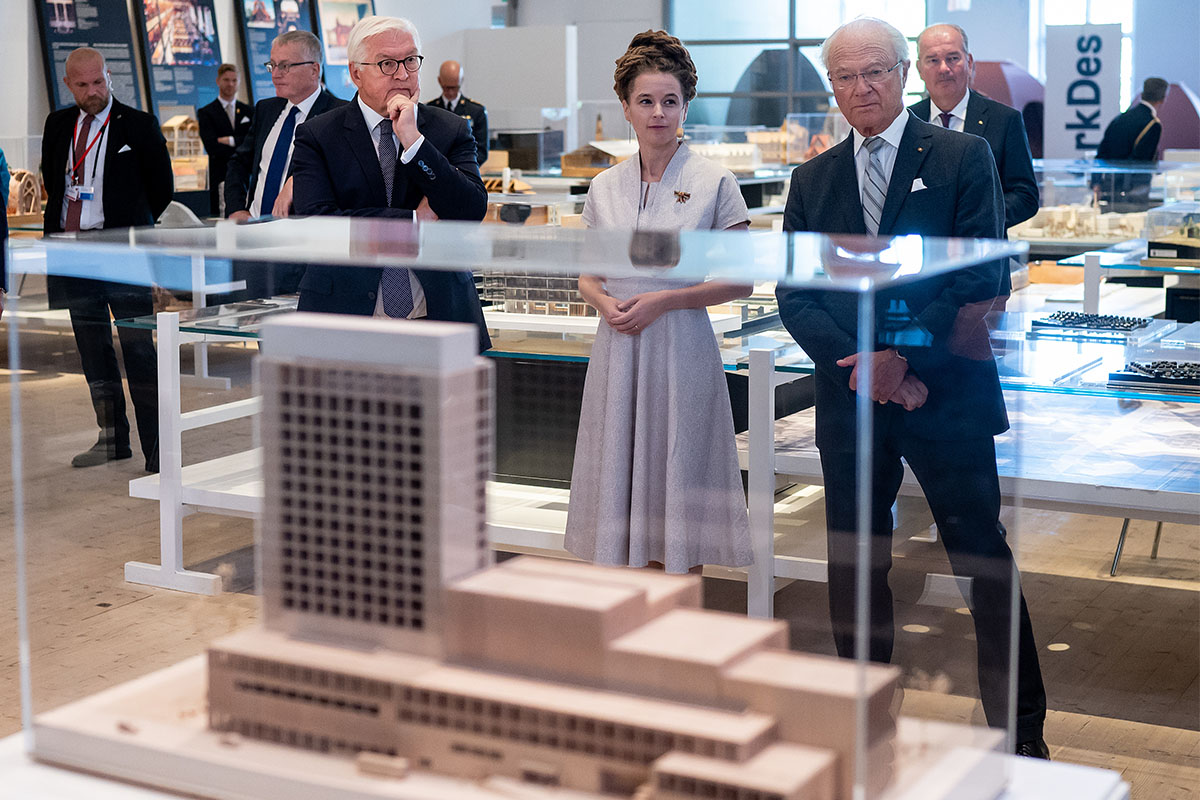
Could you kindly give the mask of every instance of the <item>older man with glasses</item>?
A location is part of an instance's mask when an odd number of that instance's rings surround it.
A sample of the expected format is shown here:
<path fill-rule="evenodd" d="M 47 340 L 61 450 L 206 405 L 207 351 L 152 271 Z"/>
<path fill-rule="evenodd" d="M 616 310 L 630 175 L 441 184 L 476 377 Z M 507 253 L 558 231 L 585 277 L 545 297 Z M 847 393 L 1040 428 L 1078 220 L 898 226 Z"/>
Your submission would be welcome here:
<path fill-rule="evenodd" d="M 307 121 L 346 103 L 320 86 L 322 45 L 313 34 L 305 31 L 290 31 L 279 36 L 273 41 L 269 60 L 266 64 L 276 90 L 276 97 L 262 100 L 255 106 L 252 128 L 230 159 L 225 176 L 225 213 L 231 220 L 242 221 L 273 214 L 281 190 L 288 175 L 297 128 Z"/>
<path fill-rule="evenodd" d="M 859 353 L 857 295 L 845 292 L 779 289 L 780 318 L 815 364 L 816 437 L 824 476 L 828 551 L 828 588 L 835 643 L 841 657 L 861 655 L 880 662 L 891 661 L 895 631 L 889 573 L 891 565 L 892 507 L 907 464 L 922 485 L 955 575 L 970 579 L 982 704 L 990 726 L 1015 728 L 1017 753 L 1044 758 L 1049 755 L 1042 737 L 1046 701 L 1031 625 L 999 516 L 1000 494 L 993 437 L 1009 427 L 983 316 L 1010 288 L 1006 263 L 992 263 L 919 280 L 879 293 L 876 307 L 888 309 L 876 341 Z M 794 170 L 783 222 L 786 230 L 887 237 L 906 235 L 1003 238 L 1005 209 L 998 176 L 987 141 L 924 122 L 904 110 L 904 86 L 909 67 L 907 40 L 892 26 L 878 19 L 860 18 L 839 27 L 823 44 L 822 55 L 838 106 L 854 130 L 844 141 Z M 874 412 L 871 467 L 869 635 L 867 653 L 856 653 L 856 394 L 869 394 Z M 1009 667 L 1014 624 L 1016 628 L 1016 719 L 1009 714 Z M 870 383 L 860 383 L 859 363 L 870 358 Z M 851 239 L 843 246 L 871 250 L 879 245 Z"/>
<path fill-rule="evenodd" d="M 295 212 L 301 214 L 481 221 L 486 213 L 487 195 L 476 164 L 476 146 L 467 121 L 448 111 L 419 103 L 420 37 L 409 20 L 371 15 L 359 21 L 350 32 L 347 47 L 350 77 L 359 90 L 353 102 L 304 126 L 298 133 L 293 173 Z M 350 268 L 312 265 L 300 283 L 300 310 L 399 318 L 468 322 L 477 326 L 481 351 L 491 346 L 471 273 L 399 268 Z"/>

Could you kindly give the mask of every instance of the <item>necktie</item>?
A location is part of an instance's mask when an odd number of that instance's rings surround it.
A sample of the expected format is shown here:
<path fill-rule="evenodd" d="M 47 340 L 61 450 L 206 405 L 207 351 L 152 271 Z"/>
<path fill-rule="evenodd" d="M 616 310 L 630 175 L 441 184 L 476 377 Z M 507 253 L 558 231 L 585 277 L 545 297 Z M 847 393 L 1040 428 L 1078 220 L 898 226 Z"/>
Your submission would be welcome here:
<path fill-rule="evenodd" d="M 297 106 L 293 106 L 282 126 L 269 165 L 260 208 L 260 215 L 270 215 L 281 186 L 289 155 L 299 109 Z"/>
<path fill-rule="evenodd" d="M 72 177 L 75 185 L 81 185 L 83 181 L 85 154 L 87 148 L 90 129 L 95 117 L 88 113 L 80 126 L 72 155 L 73 167 Z M 67 216 L 64 230 L 68 232 L 79 231 L 82 211 L 82 199 L 68 199 Z"/>
<path fill-rule="evenodd" d="M 385 268 L 382 272 L 380 281 L 384 311 L 387 316 L 394 318 L 407 318 L 413 309 L 413 300 L 409 272 L 408 268 Z M 384 118 L 377 126 L 379 137 L 378 154 L 388 205 L 391 208 L 397 157 L 396 145 L 393 139 L 393 129 L 391 120 Z"/>
<path fill-rule="evenodd" d="M 950 122 L 952 118 L 952 114 L 949 112 L 943 112 L 939 114 L 940 121 L 943 127 L 948 129 L 950 126 Z"/>
<path fill-rule="evenodd" d="M 236 130 L 236 108 L 235 103 L 231 103 L 225 107 L 226 109 L 227 115 L 230 122 L 231 130 Z"/>
<path fill-rule="evenodd" d="M 863 203 L 864 221 L 869 235 L 878 235 L 881 216 L 885 201 L 888 182 L 883 173 L 881 154 L 885 141 L 879 137 L 873 136 L 864 140 L 864 146 L 869 150 L 869 161 L 865 176 L 863 191 Z"/>

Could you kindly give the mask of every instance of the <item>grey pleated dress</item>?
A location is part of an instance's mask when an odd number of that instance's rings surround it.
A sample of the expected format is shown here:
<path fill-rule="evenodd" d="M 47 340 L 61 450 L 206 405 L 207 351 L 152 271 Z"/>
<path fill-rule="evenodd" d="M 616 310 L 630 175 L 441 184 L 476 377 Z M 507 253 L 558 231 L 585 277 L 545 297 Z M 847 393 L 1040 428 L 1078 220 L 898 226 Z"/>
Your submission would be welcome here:
<path fill-rule="evenodd" d="M 705 308 L 668 311 L 635 337 L 617 332 L 601 321 L 588 366 L 573 469 L 565 547 L 571 553 L 599 564 L 641 566 L 657 560 L 670 572 L 683 572 L 701 563 L 743 567 L 752 561 L 746 505 L 737 459 L 729 397 L 716 340 Z M 651 184 L 646 208 L 640 207 L 647 186 L 640 181 L 640 160 L 636 156 L 599 174 L 591 184 L 582 218 L 589 228 L 654 230 L 723 229 L 748 220 L 748 211 L 733 175 L 719 165 L 691 153 L 681 144 L 658 184 Z M 693 285 L 651 276 L 605 280 L 606 291 L 618 300 L 649 291 Z"/>

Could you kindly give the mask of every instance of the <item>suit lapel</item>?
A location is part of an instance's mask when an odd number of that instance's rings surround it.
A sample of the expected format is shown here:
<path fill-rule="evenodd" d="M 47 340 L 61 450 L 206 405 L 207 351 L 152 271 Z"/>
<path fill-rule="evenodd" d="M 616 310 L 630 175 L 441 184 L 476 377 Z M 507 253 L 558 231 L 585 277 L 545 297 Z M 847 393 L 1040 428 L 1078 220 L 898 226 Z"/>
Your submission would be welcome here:
<path fill-rule="evenodd" d="M 831 185 L 836 187 L 845 186 L 854 186 L 854 192 L 832 191 L 838 205 L 837 217 L 848 221 L 846 233 L 866 235 L 866 231 L 861 200 L 861 188 L 858 183 L 854 157 L 854 136 L 851 132 L 842 142 L 829 150 L 831 161 L 832 178 Z"/>
<path fill-rule="evenodd" d="M 378 156 L 371 133 L 367 128 L 360 109 L 355 99 L 348 105 L 344 123 L 344 133 L 348 147 L 357 160 L 366 180 L 370 196 L 366 205 L 374 207 L 386 207 L 388 203 Z M 397 198 L 399 186 L 393 183 L 393 198 Z"/>
<path fill-rule="evenodd" d="M 881 216 L 879 232 L 881 236 L 889 234 L 911 189 L 912 183 L 931 147 L 932 134 L 927 130 L 921 130 L 929 123 L 923 123 L 910 115 L 903 134 L 889 181 L 887 195 Z"/>
<path fill-rule="evenodd" d="M 990 119 L 988 103 L 977 93 L 971 92 L 968 102 L 966 119 L 964 125 L 964 132 L 982 136 L 986 135 Z"/>

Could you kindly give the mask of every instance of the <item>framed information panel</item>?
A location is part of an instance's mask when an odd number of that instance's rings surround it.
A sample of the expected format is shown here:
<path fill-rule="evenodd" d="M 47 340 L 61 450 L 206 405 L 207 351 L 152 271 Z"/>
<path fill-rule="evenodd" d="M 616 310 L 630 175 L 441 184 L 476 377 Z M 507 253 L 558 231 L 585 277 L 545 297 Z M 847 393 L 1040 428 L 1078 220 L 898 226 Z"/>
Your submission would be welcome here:
<path fill-rule="evenodd" d="M 215 83 L 220 59 L 220 48 L 212 0 L 136 0 L 135 5 L 140 8 L 137 19 L 142 36 L 151 109 L 163 123 L 179 113 L 194 119 L 198 108 L 215 99 L 218 93 Z"/>
<path fill-rule="evenodd" d="M 93 47 L 104 55 L 112 78 L 112 94 L 122 102 L 134 107 L 143 108 L 141 87 L 135 66 L 133 36 L 126 0 L 36 0 L 51 106 L 56 110 L 74 105 L 74 99 L 64 83 L 65 61 L 70 51 L 83 46 Z"/>
<path fill-rule="evenodd" d="M 299 30 L 313 32 L 311 0 L 235 0 L 242 28 L 243 52 L 247 66 L 246 82 L 252 103 L 275 96 L 275 92 L 271 77 L 264 65 L 269 60 L 271 45 L 275 37 L 288 31 Z"/>
<path fill-rule="evenodd" d="M 350 79 L 348 67 L 347 45 L 350 31 L 358 20 L 375 13 L 373 0 L 316 0 L 318 35 L 324 46 L 325 74 L 326 87 L 336 96 L 349 100 L 357 90 Z"/>

